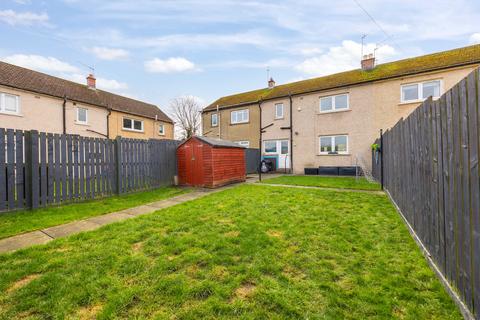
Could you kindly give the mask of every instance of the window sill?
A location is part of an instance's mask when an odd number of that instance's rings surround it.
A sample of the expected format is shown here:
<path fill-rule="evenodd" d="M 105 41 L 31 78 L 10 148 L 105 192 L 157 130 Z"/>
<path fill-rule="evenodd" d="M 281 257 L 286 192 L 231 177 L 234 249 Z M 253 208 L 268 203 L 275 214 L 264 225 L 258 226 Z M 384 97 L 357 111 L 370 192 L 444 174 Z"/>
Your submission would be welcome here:
<path fill-rule="evenodd" d="M 23 117 L 23 115 L 18 113 L 1 112 L 0 112 L 1 115 L 13 116 L 18 117 Z"/>
<path fill-rule="evenodd" d="M 144 133 L 144 130 L 140 130 L 142 131 L 138 130 L 130 129 L 126 128 L 122 128 L 122 131 L 134 132 L 139 133 Z"/>
<path fill-rule="evenodd" d="M 414 100 L 401 102 L 398 104 L 399 106 L 413 104 L 417 104 L 425 102 L 428 99 L 417 99 L 419 100 Z M 435 101 L 439 99 L 441 97 L 437 97 L 433 98 L 432 96 L 432 100 Z"/>
<path fill-rule="evenodd" d="M 283 120 L 286 118 L 284 117 L 275 117 L 274 120 Z"/>
<path fill-rule="evenodd" d="M 343 153 L 341 154 L 317 154 L 317 156 L 332 156 L 336 157 L 343 156 L 351 156 L 351 154 L 349 153 Z"/>
<path fill-rule="evenodd" d="M 248 121 L 246 122 L 232 123 L 230 123 L 231 126 L 240 125 L 248 124 L 251 122 Z"/>
<path fill-rule="evenodd" d="M 345 110 L 340 110 L 328 111 L 320 112 L 322 111 L 317 112 L 317 115 L 321 115 L 328 114 L 336 113 L 349 112 L 353 110 L 349 109 L 343 109 Z"/>
<path fill-rule="evenodd" d="M 88 126 L 91 126 L 87 123 L 75 121 L 76 126 L 77 125 L 86 126 L 90 127 Z"/>

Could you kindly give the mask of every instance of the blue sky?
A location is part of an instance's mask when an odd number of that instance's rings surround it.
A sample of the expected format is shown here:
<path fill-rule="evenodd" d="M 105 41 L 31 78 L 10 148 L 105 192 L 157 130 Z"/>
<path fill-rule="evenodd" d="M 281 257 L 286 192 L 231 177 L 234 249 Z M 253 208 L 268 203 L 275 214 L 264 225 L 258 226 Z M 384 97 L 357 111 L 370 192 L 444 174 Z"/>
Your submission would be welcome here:
<path fill-rule="evenodd" d="M 154 103 L 166 110 L 170 100 L 176 96 L 193 95 L 206 105 L 221 96 L 267 86 L 267 67 L 278 84 L 358 68 L 361 54 L 360 38 L 365 33 L 365 53 L 376 51 L 380 63 L 480 42 L 480 4 L 479 0 L 439 1 L 342 0 L 336 1 L 232 1 L 74 0 L 1 0 L 0 5 L 0 33 L 3 40 L 0 49 L 0 59 L 51 74 L 84 83 L 89 70 L 85 65 L 94 66 L 99 87 L 111 91 Z M 363 11 L 361 6 L 375 19 L 376 23 Z"/>

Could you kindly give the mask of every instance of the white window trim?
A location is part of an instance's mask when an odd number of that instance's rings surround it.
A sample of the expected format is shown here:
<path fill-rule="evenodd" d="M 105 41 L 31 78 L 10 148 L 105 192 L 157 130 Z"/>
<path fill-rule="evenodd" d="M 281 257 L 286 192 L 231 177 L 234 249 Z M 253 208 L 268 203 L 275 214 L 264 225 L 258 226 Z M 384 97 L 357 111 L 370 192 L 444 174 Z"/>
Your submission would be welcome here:
<path fill-rule="evenodd" d="M 246 140 L 242 140 L 240 141 L 236 141 L 234 142 L 241 146 L 248 148 L 249 148 L 250 144 L 250 141 Z"/>
<path fill-rule="evenodd" d="M 263 143 L 263 153 L 269 155 L 274 155 L 278 154 L 278 143 L 277 145 L 278 140 L 265 140 Z M 275 142 L 275 146 L 276 150 L 275 152 L 267 152 L 266 149 L 266 143 L 268 142 Z"/>
<path fill-rule="evenodd" d="M 158 134 L 162 136 L 165 136 L 165 125 L 163 124 L 159 124 L 159 129 L 158 127 L 159 131 L 158 129 Z M 162 128 L 162 132 L 160 132 L 160 128 Z M 143 129 L 143 124 L 142 127 Z"/>
<path fill-rule="evenodd" d="M 249 121 L 249 109 L 243 109 L 239 110 L 235 110 L 231 111 L 231 124 L 237 124 L 248 123 Z M 247 114 L 246 120 L 240 121 L 233 121 L 233 114 L 235 113 L 242 112 L 243 112 L 246 111 L 246 116 Z"/>
<path fill-rule="evenodd" d="M 349 139 L 348 135 L 343 134 L 339 134 L 337 135 L 320 136 L 318 137 L 319 149 L 319 154 L 322 155 L 348 155 L 349 153 Z M 337 137 L 342 137 L 342 136 L 346 137 L 346 151 L 341 151 L 336 153 L 322 152 L 321 149 L 321 138 L 331 138 L 331 142 L 332 150 L 334 149 L 334 138 Z"/>
<path fill-rule="evenodd" d="M 416 103 L 425 101 L 426 99 L 420 97 L 423 97 L 423 84 L 426 83 L 438 81 L 440 82 L 439 95 L 438 97 L 431 97 L 435 100 L 441 97 L 444 91 L 443 79 L 429 79 L 431 80 L 427 80 L 419 82 L 405 83 L 400 85 L 400 103 L 403 104 Z M 413 85 L 417 85 L 419 99 L 408 100 L 404 100 L 403 95 L 403 88 L 406 86 L 410 86 Z"/>
<path fill-rule="evenodd" d="M 144 122 L 145 121 L 136 119 L 125 117 L 123 117 L 122 120 L 122 130 L 126 131 L 139 132 L 144 132 Z M 124 120 L 127 119 L 132 121 L 132 128 L 125 128 L 124 125 Z M 134 121 L 140 121 L 142 125 L 142 129 L 140 130 L 134 129 Z"/>
<path fill-rule="evenodd" d="M 339 94 L 326 96 L 323 96 L 319 98 L 319 113 L 325 114 L 323 113 L 329 113 L 340 112 L 350 110 L 350 104 L 349 99 L 350 101 L 349 93 L 343 93 Z M 343 96 L 341 95 L 346 95 L 347 97 L 347 108 L 341 108 L 337 110 L 336 108 L 335 101 L 335 97 L 339 96 Z M 323 111 L 321 109 L 321 100 L 326 98 L 332 98 L 332 109 Z"/>
<path fill-rule="evenodd" d="M 215 113 L 211 114 L 211 127 L 217 127 L 218 125 L 218 119 L 219 121 L 218 113 Z M 216 122 L 214 125 L 213 121 L 215 115 Z"/>
<path fill-rule="evenodd" d="M 274 110 L 275 114 L 275 119 L 284 119 L 284 104 L 282 103 L 276 103 L 275 106 Z M 278 116 L 277 109 L 278 106 L 281 106 L 281 116 Z"/>
<path fill-rule="evenodd" d="M 88 109 L 86 108 L 80 107 L 75 108 L 77 109 L 76 116 L 76 122 L 77 124 L 86 125 L 88 124 Z M 79 110 L 82 109 L 86 111 L 86 120 L 84 121 L 80 121 L 79 118 Z"/>
<path fill-rule="evenodd" d="M 0 92 L 0 113 L 8 115 L 20 115 L 20 96 L 13 94 Z M 16 111 L 14 112 L 5 110 L 5 95 L 7 95 L 14 96 L 16 99 Z"/>

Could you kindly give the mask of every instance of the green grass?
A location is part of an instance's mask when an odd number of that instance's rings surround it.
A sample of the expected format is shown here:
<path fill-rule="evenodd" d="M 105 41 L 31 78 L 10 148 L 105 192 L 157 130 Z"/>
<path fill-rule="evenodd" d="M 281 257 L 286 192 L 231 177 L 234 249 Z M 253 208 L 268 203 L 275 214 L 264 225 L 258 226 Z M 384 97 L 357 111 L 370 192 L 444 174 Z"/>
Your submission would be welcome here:
<path fill-rule="evenodd" d="M 105 226 L 100 229 L 53 241 L 48 244 L 0 256 L 0 319 L 27 317 L 42 319 L 74 318 L 197 319 L 410 319 L 463 319 L 427 264 L 386 195 L 307 189 L 297 189 L 252 185 L 243 185 L 130 220 Z"/>
<path fill-rule="evenodd" d="M 318 176 L 292 176 L 286 175 L 279 177 L 268 179 L 262 181 L 263 183 L 276 184 L 294 185 L 303 186 L 309 186 L 331 188 L 346 189 L 369 190 L 379 190 L 381 189 L 379 184 L 370 182 L 362 177 L 357 179 L 354 177 L 340 177 Z"/>
<path fill-rule="evenodd" d="M 8 213 L 0 213 L 0 239 L 29 231 L 41 229 L 74 221 L 104 214 L 168 198 L 186 192 L 188 190 L 171 187 L 164 187 L 150 191 L 117 196 L 101 199 L 69 204 L 60 206 L 49 207 L 33 210 L 25 210 Z"/>

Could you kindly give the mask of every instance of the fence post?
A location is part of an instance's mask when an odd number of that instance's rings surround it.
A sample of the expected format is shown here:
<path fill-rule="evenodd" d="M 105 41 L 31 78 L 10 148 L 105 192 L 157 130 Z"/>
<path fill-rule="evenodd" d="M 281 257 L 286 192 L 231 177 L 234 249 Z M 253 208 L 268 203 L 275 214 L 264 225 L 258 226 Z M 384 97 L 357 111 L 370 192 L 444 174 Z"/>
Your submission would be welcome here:
<path fill-rule="evenodd" d="M 114 150 L 115 154 L 114 160 L 115 158 L 115 166 L 116 184 L 116 188 L 115 192 L 118 194 L 122 194 L 122 163 L 121 142 L 121 137 L 117 136 L 114 141 L 114 146 L 115 146 Z"/>
<path fill-rule="evenodd" d="M 380 164 L 380 170 L 381 170 L 380 174 L 381 186 L 381 190 L 385 189 L 384 188 L 384 164 L 383 153 L 384 149 L 383 138 L 383 129 L 380 129 L 380 153 L 379 151 L 381 163 Z"/>
<path fill-rule="evenodd" d="M 26 206 L 32 209 L 38 208 L 39 203 L 39 187 L 38 180 L 39 174 L 38 170 L 39 166 L 38 159 L 38 131 L 34 130 L 24 132 L 25 142 L 25 185 L 26 199 L 27 201 Z"/>

